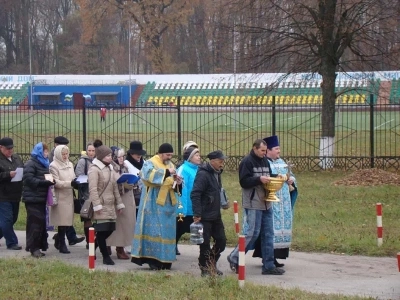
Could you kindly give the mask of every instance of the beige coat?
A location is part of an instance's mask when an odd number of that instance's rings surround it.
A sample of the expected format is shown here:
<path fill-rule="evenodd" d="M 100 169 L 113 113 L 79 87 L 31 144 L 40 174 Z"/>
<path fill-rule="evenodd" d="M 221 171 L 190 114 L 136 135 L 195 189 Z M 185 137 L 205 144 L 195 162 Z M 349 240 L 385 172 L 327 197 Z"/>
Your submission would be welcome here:
<path fill-rule="evenodd" d="M 63 163 L 61 155 L 62 145 L 55 148 L 54 159 L 49 168 L 54 180 L 56 181 L 55 187 L 55 193 L 58 203 L 57 205 L 50 208 L 50 224 L 54 226 L 72 226 L 74 218 L 73 191 L 71 184 L 71 182 L 75 177 L 73 165 L 70 161 L 64 162 Z"/>
<path fill-rule="evenodd" d="M 103 164 L 100 160 L 94 159 L 91 166 L 90 165 L 88 173 L 89 189 L 89 198 L 93 205 L 94 214 L 93 219 L 96 220 L 116 220 L 117 216 L 115 211 L 125 207 L 119 194 L 117 180 L 117 176 L 111 165 L 107 166 Z M 102 197 L 99 197 L 100 193 Z"/>
<path fill-rule="evenodd" d="M 124 210 L 117 216 L 116 225 L 116 229 L 107 240 L 107 246 L 115 246 L 120 247 L 131 246 L 134 234 L 135 227 L 136 221 L 136 207 L 133 192 L 133 190 L 127 190 L 122 187 L 123 193 L 121 197 L 122 201 L 125 206 Z M 121 175 L 116 172 L 117 178 Z M 124 171 L 127 172 L 127 170 Z"/>

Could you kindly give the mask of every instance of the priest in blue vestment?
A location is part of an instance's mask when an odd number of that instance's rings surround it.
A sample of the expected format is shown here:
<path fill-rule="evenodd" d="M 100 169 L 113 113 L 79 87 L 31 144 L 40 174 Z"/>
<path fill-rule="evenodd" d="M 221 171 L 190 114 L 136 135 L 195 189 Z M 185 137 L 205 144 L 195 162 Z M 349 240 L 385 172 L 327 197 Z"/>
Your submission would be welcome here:
<path fill-rule="evenodd" d="M 144 163 L 140 173 L 143 186 L 140 202 L 131 253 L 133 263 L 140 265 L 147 264 L 153 270 L 170 269 L 173 261 L 176 261 L 176 209 L 177 201 L 175 193 L 180 191 L 182 187 L 182 178 L 177 175 L 175 167 L 170 161 L 173 154 L 173 146 L 167 143 L 163 143 L 159 148 L 158 153 Z"/>

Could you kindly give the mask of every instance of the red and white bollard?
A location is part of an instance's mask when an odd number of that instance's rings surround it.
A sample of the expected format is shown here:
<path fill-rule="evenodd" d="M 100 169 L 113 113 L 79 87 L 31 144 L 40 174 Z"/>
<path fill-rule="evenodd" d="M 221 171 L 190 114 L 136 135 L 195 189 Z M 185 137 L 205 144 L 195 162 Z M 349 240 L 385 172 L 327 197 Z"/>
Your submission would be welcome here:
<path fill-rule="evenodd" d="M 382 205 L 381 203 L 377 203 L 376 205 L 377 221 L 377 243 L 378 247 L 382 246 L 383 242 L 383 235 L 382 218 Z"/>
<path fill-rule="evenodd" d="M 240 228 L 239 227 L 239 222 L 238 209 L 238 205 L 237 201 L 234 201 L 234 214 L 235 228 L 236 234 L 239 235 Z"/>
<path fill-rule="evenodd" d="M 400 252 L 398 252 L 397 255 L 398 269 L 400 273 Z"/>
<path fill-rule="evenodd" d="M 244 235 L 240 235 L 239 238 L 239 250 L 238 273 L 238 279 L 239 287 L 242 288 L 244 287 L 245 279 L 245 237 Z"/>
<path fill-rule="evenodd" d="M 89 257 L 88 261 L 89 267 L 89 272 L 93 272 L 95 269 L 95 229 L 92 227 L 90 227 L 89 230 Z"/>

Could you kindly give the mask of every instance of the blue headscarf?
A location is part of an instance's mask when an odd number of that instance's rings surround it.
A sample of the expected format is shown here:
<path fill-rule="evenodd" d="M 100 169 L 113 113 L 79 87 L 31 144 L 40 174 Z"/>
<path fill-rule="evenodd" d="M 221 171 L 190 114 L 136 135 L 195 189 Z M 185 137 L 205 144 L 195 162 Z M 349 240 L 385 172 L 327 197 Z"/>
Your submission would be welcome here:
<path fill-rule="evenodd" d="M 40 143 L 36 144 L 33 149 L 31 153 L 31 157 L 34 158 L 36 158 L 44 167 L 49 168 L 49 159 L 44 157 L 43 144 L 41 141 Z"/>

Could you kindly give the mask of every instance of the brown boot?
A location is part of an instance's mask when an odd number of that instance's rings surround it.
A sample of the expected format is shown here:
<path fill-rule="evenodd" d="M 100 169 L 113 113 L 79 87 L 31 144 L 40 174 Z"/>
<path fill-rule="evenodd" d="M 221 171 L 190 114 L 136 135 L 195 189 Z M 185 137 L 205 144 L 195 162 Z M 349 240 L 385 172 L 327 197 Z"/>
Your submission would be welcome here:
<path fill-rule="evenodd" d="M 119 259 L 123 259 L 126 260 L 130 258 L 126 253 L 123 247 L 116 247 L 117 258 Z"/>

